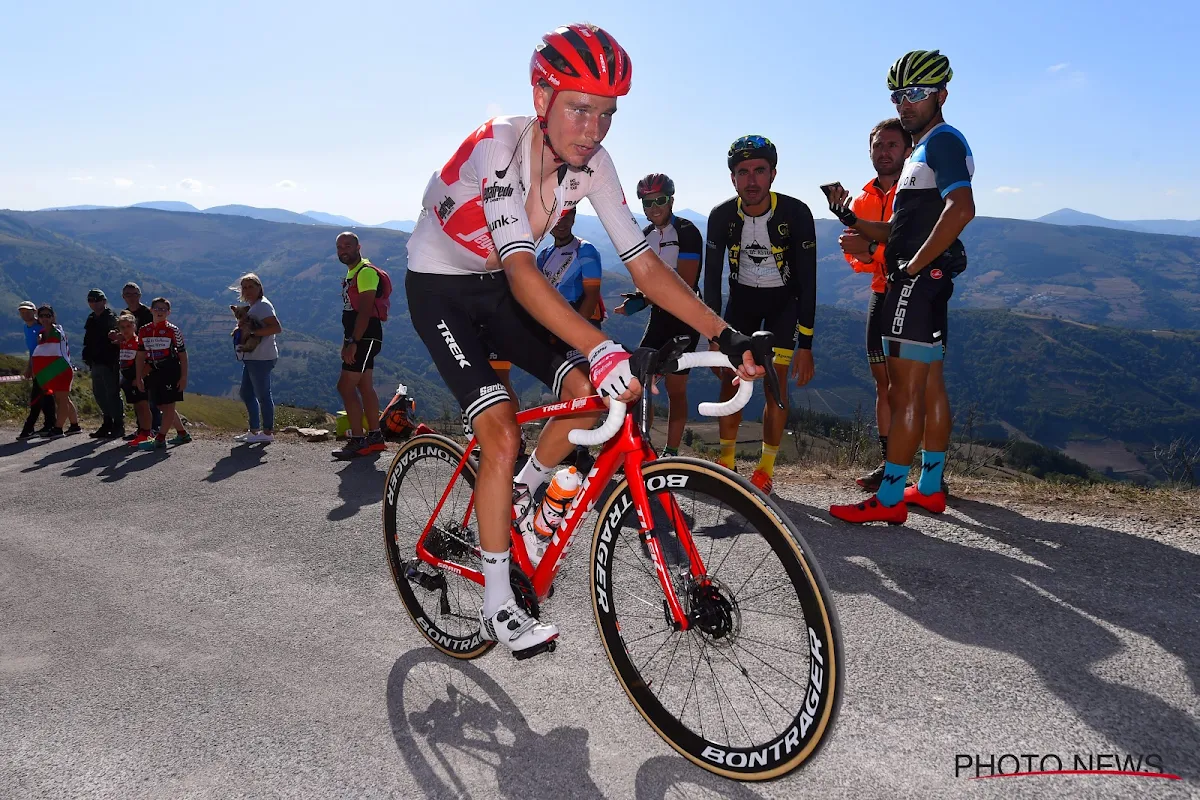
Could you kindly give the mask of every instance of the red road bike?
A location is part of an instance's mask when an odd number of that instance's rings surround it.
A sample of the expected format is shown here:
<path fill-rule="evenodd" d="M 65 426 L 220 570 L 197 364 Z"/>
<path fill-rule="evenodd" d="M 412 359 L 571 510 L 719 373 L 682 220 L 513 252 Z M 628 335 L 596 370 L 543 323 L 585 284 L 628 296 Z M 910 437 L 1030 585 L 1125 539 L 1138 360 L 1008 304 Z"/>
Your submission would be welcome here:
<path fill-rule="evenodd" d="M 511 580 L 518 602 L 538 617 L 581 521 L 599 504 L 590 553 L 591 598 L 600 637 L 616 675 L 637 710 L 666 742 L 701 768 L 730 778 L 761 781 L 788 773 L 813 756 L 828 737 L 839 706 L 843 682 L 841 635 L 830 592 L 806 542 L 778 505 L 736 474 L 708 461 L 681 457 L 657 458 L 634 414 L 615 401 L 600 429 L 572 431 L 572 443 L 603 446 L 537 569 L 533 569 L 521 536 L 513 530 Z M 383 514 L 387 556 L 399 595 L 422 634 L 440 651 L 458 659 L 476 659 L 495 644 L 480 637 L 478 618 L 483 586 L 473 495 L 477 466 L 473 438 L 465 448 L 446 436 L 428 432 L 411 438 L 395 455 L 386 481 Z M 530 409 L 516 415 L 519 423 L 604 411 L 605 400 L 592 396 Z M 662 354 L 646 370 L 650 375 L 703 366 L 731 367 L 720 353 Z M 727 404 L 700 404 L 701 413 L 715 417 L 736 411 L 748 401 L 754 386 L 747 381 Z"/>

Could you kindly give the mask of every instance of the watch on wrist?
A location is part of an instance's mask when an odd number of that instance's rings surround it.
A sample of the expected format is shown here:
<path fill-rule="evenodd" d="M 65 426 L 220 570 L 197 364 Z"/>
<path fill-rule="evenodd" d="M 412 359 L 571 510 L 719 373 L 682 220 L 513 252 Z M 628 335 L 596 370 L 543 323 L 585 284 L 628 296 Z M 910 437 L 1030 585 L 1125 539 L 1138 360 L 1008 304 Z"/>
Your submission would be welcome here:
<path fill-rule="evenodd" d="M 879 243 L 875 241 L 871 241 L 868 246 L 868 253 L 869 257 L 873 258 L 878 248 Z"/>

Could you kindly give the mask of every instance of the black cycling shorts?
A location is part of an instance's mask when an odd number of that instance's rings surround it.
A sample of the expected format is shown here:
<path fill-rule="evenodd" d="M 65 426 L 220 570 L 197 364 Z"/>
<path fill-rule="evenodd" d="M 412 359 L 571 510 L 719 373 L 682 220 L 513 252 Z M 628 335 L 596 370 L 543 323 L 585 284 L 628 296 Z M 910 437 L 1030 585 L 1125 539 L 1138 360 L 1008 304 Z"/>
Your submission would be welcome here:
<path fill-rule="evenodd" d="M 883 318 L 886 292 L 872 292 L 867 312 L 866 335 L 866 349 L 868 364 L 881 364 L 886 363 L 886 356 L 883 343 Z"/>
<path fill-rule="evenodd" d="M 121 370 L 120 384 L 127 402 L 132 405 L 149 399 L 145 391 L 138 390 L 135 384 L 136 376 L 136 367 L 128 367 Z"/>
<path fill-rule="evenodd" d="M 890 284 L 883 307 L 882 324 L 882 337 L 886 356 L 929 363 L 944 360 L 948 305 L 955 287 L 949 274 L 940 268 L 927 267 L 914 277 Z"/>
<path fill-rule="evenodd" d="M 359 373 L 374 369 L 375 359 L 382 347 L 382 340 L 364 337 L 357 344 L 355 351 L 355 359 L 353 363 L 342 362 L 342 370 Z"/>
<path fill-rule="evenodd" d="M 162 406 L 182 401 L 184 397 L 183 391 L 179 388 L 178 384 L 181 378 L 181 362 L 176 358 L 169 358 L 161 361 L 152 363 L 152 367 L 143 381 L 150 400 L 155 406 Z"/>
<path fill-rule="evenodd" d="M 587 368 L 587 357 L 556 339 L 521 307 L 511 293 L 506 276 L 499 270 L 480 275 L 450 275 L 416 272 L 410 268 L 407 272 L 405 286 L 413 325 L 428 350 L 441 377 L 460 404 L 469 422 L 485 409 L 511 399 L 488 361 L 491 355 L 510 362 L 549 386 L 556 397 L 561 397 L 563 379 L 575 367 Z"/>
<path fill-rule="evenodd" d="M 731 286 L 723 319 L 737 330 L 748 335 L 761 330 L 771 331 L 774 339 L 774 364 L 787 366 L 791 363 L 799 334 L 799 299 L 789 293 L 787 287 L 750 287 L 736 283 Z"/>
<path fill-rule="evenodd" d="M 687 336 L 688 342 L 685 352 L 693 352 L 700 338 L 700 334 L 680 320 L 664 310 L 656 306 L 651 308 L 650 315 L 644 334 L 638 347 L 651 348 L 657 350 L 663 347 L 671 340 L 679 336 Z M 677 374 L 687 374 L 691 370 L 682 370 Z"/>

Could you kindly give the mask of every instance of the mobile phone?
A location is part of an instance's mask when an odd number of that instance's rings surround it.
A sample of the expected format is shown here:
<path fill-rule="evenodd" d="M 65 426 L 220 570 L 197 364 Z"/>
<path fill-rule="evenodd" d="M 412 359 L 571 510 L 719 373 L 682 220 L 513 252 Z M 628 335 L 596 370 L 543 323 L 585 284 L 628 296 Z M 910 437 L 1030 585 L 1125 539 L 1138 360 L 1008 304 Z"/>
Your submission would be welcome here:
<path fill-rule="evenodd" d="M 819 187 L 829 201 L 831 198 L 831 194 L 834 188 L 841 188 L 840 182 L 837 181 L 823 184 Z"/>

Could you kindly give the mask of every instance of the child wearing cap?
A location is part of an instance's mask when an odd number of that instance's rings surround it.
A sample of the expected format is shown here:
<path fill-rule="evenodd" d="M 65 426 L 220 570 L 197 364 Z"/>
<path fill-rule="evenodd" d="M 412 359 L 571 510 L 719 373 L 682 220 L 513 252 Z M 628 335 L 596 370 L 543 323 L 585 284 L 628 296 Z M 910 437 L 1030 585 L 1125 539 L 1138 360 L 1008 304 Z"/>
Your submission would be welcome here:
<path fill-rule="evenodd" d="M 136 388 L 148 393 L 150 400 L 161 409 L 163 417 L 161 429 L 155 439 L 141 442 L 138 447 L 143 450 L 165 449 L 168 443 L 165 432 L 173 426 L 178 434 L 168 442 L 173 445 L 187 444 L 192 438 L 183 427 L 174 405 L 182 400 L 188 377 L 188 358 L 182 333 L 178 327 L 168 321 L 171 305 L 165 297 L 156 297 L 150 306 L 154 321 L 140 329 L 136 362 Z"/>

